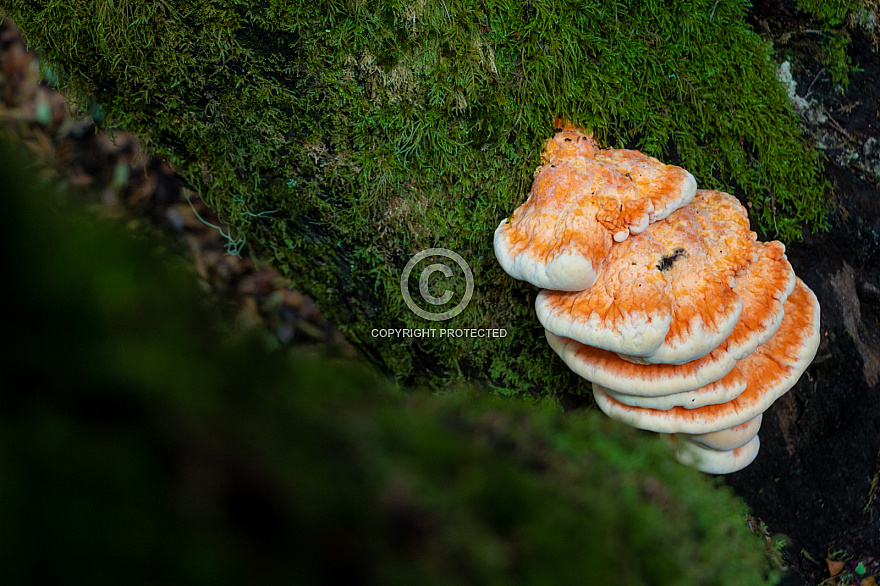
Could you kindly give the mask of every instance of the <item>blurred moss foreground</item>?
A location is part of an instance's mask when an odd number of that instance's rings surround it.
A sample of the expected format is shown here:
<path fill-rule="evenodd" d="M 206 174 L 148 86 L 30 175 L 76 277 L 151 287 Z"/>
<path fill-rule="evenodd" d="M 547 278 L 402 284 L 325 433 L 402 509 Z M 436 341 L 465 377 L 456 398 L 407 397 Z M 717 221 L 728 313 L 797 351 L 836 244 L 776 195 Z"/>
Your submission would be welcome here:
<path fill-rule="evenodd" d="M 443 399 L 418 393 L 405 398 L 372 373 L 347 362 L 295 360 L 266 352 L 256 339 L 220 342 L 189 274 L 170 266 L 151 243 L 55 203 L 19 171 L 25 165 L 2 145 L 0 240 L 5 254 L 3 335 L 6 342 L 0 361 L 0 571 L 3 584 L 460 584 L 496 584 L 765 585 L 761 541 L 746 530 L 743 507 L 728 490 L 671 461 L 664 446 L 604 419 L 529 408 L 525 403 L 481 398 L 463 392 Z"/>
<path fill-rule="evenodd" d="M 770 57 L 769 47 L 744 22 L 745 3 L 735 0 L 664 1 L 426 0 L 396 2 L 257 0 L 92 0 L 0 0 L 0 6 L 42 52 L 50 76 L 81 104 L 98 104 L 109 122 L 139 134 L 147 148 L 170 158 L 183 178 L 230 224 L 230 248 L 237 251 L 245 244 L 287 276 L 372 361 L 404 381 L 441 387 L 456 379 L 483 380 L 499 392 L 550 395 L 577 392 L 579 383 L 550 352 L 532 312 L 533 290 L 504 276 L 492 253 L 492 230 L 526 198 L 543 141 L 551 135 L 555 115 L 591 129 L 604 144 L 636 146 L 669 162 L 683 163 L 703 187 L 725 187 L 748 202 L 753 223 L 769 234 L 796 239 L 802 227 L 822 228 L 824 182 L 817 156 L 803 141 Z M 422 328 L 436 326 L 407 310 L 400 289 L 401 272 L 409 259 L 421 250 L 439 246 L 463 256 L 475 275 L 476 293 L 464 313 L 441 325 L 448 328 L 507 328 L 505 339 L 374 338 L 373 328 Z M 461 276 L 446 283 L 428 282 L 438 298 L 449 288 L 455 305 L 466 287 Z M 410 278 L 410 289 L 418 291 L 420 268 Z"/>

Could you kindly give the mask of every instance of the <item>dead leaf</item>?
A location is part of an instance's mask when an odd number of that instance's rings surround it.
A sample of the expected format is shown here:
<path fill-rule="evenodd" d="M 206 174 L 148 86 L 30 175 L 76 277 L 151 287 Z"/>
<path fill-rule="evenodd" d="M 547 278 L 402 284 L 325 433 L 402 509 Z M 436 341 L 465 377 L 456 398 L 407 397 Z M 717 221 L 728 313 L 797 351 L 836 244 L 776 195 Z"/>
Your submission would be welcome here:
<path fill-rule="evenodd" d="M 833 561 L 829 559 L 826 559 L 830 575 L 833 577 L 838 575 L 843 569 L 844 565 L 844 561 Z"/>
<path fill-rule="evenodd" d="M 878 586 L 877 582 L 873 576 L 869 576 L 861 581 L 860 586 Z"/>

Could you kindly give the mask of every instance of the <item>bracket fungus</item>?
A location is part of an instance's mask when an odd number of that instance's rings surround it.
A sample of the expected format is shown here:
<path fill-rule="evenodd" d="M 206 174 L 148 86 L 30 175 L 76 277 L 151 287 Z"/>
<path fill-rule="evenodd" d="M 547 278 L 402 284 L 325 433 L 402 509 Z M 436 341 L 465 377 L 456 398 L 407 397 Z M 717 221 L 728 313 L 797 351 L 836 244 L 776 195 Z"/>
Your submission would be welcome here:
<path fill-rule="evenodd" d="M 684 441 L 688 441 L 688 435 L 699 435 L 733 429 L 760 415 L 776 400 L 794 385 L 815 356 L 819 342 L 819 304 L 813 292 L 798 278 L 795 288 L 784 304 L 784 315 L 778 331 L 765 343 L 737 362 L 736 368 L 746 380 L 745 389 L 737 396 L 727 401 L 690 408 L 676 404 L 655 407 L 626 404 L 613 397 L 600 385 L 593 383 L 594 397 L 599 408 L 609 416 L 638 428 L 659 432 L 681 434 Z M 731 472 L 751 463 L 744 458 L 736 458 L 739 467 L 725 470 Z M 718 470 L 717 460 L 713 459 L 713 470 Z M 695 452 L 706 457 L 704 450 Z"/>
<path fill-rule="evenodd" d="M 648 364 L 643 361 L 636 362 L 632 357 L 622 358 L 615 353 L 546 332 L 550 345 L 570 368 L 579 375 L 617 393 L 642 395 L 648 397 L 693 391 L 727 376 L 734 368 L 738 360 L 747 356 L 776 333 L 783 317 L 783 304 L 794 288 L 795 282 L 794 272 L 784 255 L 784 248 L 779 242 L 757 243 L 757 259 L 738 273 L 733 290 L 742 301 L 742 311 L 739 319 L 728 337 L 717 347 L 704 357 L 681 364 Z"/>
<path fill-rule="evenodd" d="M 759 451 L 758 432 L 764 410 L 794 385 L 815 356 L 819 341 L 819 304 L 813 292 L 796 277 L 780 242 L 760 243 L 749 227 L 748 213 L 734 196 L 715 190 L 698 190 L 691 174 L 630 150 L 600 149 L 591 137 L 569 126 L 548 142 L 528 200 L 496 229 L 495 253 L 507 274 L 545 288 L 537 296 L 535 308 L 550 346 L 574 372 L 592 383 L 595 402 L 608 416 L 639 428 L 669 434 L 679 461 L 710 473 L 730 473 L 750 464 Z"/>
<path fill-rule="evenodd" d="M 568 291 L 579 291 L 591 286 L 597 278 L 600 264 L 616 242 L 624 241 L 629 235 L 643 232 L 651 222 L 658 221 L 692 200 L 696 191 L 696 183 L 692 175 L 683 169 L 663 164 L 658 160 L 631 150 L 600 149 L 592 137 L 569 126 L 547 142 L 527 201 L 501 222 L 495 232 L 494 245 L 496 255 L 504 270 L 513 277 L 543 288 Z"/>
<path fill-rule="evenodd" d="M 613 351 L 637 362 L 681 364 L 701 358 L 719 346 L 732 332 L 742 312 L 742 301 L 735 291 L 735 274 L 757 258 L 756 235 L 749 231 L 746 211 L 732 196 L 716 191 L 699 190 L 692 204 L 677 210 L 663 220 L 650 225 L 646 231 L 615 246 L 603 260 L 601 274 L 593 286 L 579 292 L 542 291 L 535 302 L 538 318 L 547 330 L 585 344 Z"/>
<path fill-rule="evenodd" d="M 695 467 L 704 472 L 714 474 L 725 474 L 740 470 L 750 464 L 756 458 L 760 445 L 759 437 L 755 435 L 745 445 L 729 450 L 719 450 L 708 448 L 695 443 L 682 444 L 676 451 L 676 456 L 678 460 L 687 465 Z"/>

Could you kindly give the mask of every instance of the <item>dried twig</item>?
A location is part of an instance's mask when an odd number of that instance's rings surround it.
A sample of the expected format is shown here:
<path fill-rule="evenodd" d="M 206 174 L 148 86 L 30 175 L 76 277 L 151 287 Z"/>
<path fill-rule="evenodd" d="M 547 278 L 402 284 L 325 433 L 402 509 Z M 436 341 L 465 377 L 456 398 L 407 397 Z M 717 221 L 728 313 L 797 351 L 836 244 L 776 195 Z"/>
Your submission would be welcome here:
<path fill-rule="evenodd" d="M 810 94 L 813 87 L 816 82 L 821 75 L 826 71 L 823 67 L 816 75 L 809 86 L 807 91 L 805 95 L 804 94 L 804 99 L 807 99 Z"/>
<path fill-rule="evenodd" d="M 714 17 L 715 11 L 717 7 L 720 2 L 720 0 L 716 0 L 711 10 L 710 15 L 709 22 L 711 23 Z"/>
<path fill-rule="evenodd" d="M 825 114 L 827 118 L 831 123 L 834 128 L 844 135 L 847 139 L 851 139 L 850 135 L 826 110 Z"/>

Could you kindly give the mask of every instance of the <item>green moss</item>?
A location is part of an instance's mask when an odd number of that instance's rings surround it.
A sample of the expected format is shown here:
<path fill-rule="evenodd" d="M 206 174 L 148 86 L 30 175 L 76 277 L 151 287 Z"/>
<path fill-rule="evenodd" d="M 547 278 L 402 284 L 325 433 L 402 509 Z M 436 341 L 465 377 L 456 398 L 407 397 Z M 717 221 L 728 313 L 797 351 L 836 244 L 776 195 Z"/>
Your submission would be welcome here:
<path fill-rule="evenodd" d="M 844 23 L 849 14 L 863 5 L 859 0 L 797 0 L 797 6 L 800 11 L 810 14 L 821 19 L 833 27 Z"/>
<path fill-rule="evenodd" d="M 136 0 L 101 1 L 91 7 L 59 0 L 1 0 L 0 4 L 64 76 L 66 92 L 80 100 L 93 96 L 113 123 L 139 133 L 148 148 L 168 156 L 180 173 L 232 226 L 231 241 L 249 245 L 293 280 L 373 360 L 405 380 L 441 387 L 458 378 L 485 378 L 498 392 L 569 396 L 584 388 L 551 357 L 530 306 L 535 292 L 503 275 L 492 254 L 492 231 L 526 196 L 543 141 L 552 134 L 552 118 L 562 116 L 591 129 L 604 144 L 635 147 L 691 170 L 703 187 L 729 189 L 747 202 L 754 227 L 765 234 L 789 240 L 824 225 L 825 187 L 818 155 L 804 140 L 776 77 L 769 46 L 745 25 L 743 4 L 731 1 L 651 2 L 478 1 L 358 2 L 233 1 L 144 3 Z M 440 246 L 461 253 L 475 274 L 477 291 L 466 311 L 447 324 L 451 327 L 504 327 L 513 335 L 497 340 L 377 339 L 370 334 L 374 327 L 422 328 L 430 325 L 407 310 L 399 290 L 400 272 L 416 251 Z"/>
<path fill-rule="evenodd" d="M 818 59 L 825 67 L 831 75 L 833 82 L 844 88 L 848 86 L 850 73 L 858 69 L 848 54 L 851 40 L 849 33 L 843 25 L 847 22 L 854 13 L 865 9 L 864 3 L 857 0 L 799 0 L 797 4 L 799 10 L 810 15 L 816 19 L 813 32 L 821 34 L 822 39 L 819 44 L 821 48 L 817 53 Z"/>

